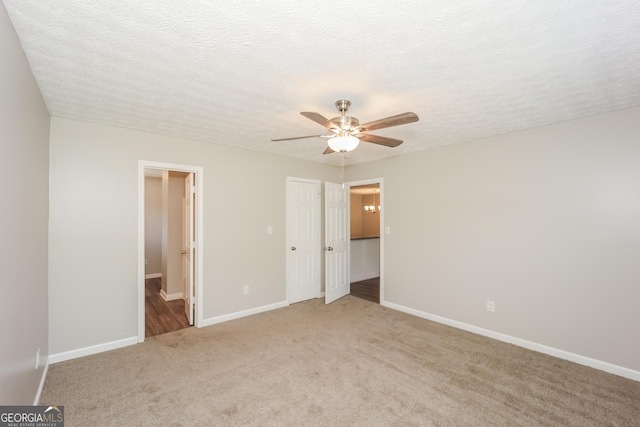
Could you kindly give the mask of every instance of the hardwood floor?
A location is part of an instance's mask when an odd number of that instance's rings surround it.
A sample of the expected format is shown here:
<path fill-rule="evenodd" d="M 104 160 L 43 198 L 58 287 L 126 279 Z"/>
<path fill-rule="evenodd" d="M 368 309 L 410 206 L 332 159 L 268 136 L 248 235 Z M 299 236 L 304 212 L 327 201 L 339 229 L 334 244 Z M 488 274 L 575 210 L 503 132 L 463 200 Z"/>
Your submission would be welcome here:
<path fill-rule="evenodd" d="M 160 295 L 161 283 L 161 278 L 145 279 L 145 336 L 149 337 L 186 328 L 190 326 L 184 310 L 184 300 L 165 301 Z"/>
<path fill-rule="evenodd" d="M 380 281 L 379 277 L 375 278 L 357 282 L 351 283 L 350 288 L 350 294 L 357 297 L 376 303 L 380 304 Z"/>

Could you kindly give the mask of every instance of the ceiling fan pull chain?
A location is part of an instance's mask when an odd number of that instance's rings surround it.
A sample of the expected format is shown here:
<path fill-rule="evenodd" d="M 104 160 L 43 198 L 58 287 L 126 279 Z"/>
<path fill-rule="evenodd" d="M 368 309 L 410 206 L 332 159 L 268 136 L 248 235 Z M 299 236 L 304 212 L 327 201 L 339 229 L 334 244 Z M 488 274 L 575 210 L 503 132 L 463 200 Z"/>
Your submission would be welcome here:
<path fill-rule="evenodd" d="M 344 159 L 345 153 L 343 150 L 341 153 L 341 178 L 342 186 L 343 190 L 345 188 L 344 183 Z"/>

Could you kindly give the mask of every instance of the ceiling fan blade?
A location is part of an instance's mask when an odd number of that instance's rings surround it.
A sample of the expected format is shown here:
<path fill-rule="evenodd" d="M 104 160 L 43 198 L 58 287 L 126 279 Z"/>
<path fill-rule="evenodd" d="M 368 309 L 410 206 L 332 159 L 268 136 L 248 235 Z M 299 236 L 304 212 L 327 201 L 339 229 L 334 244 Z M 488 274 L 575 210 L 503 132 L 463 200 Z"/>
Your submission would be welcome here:
<path fill-rule="evenodd" d="M 327 147 L 323 153 L 323 155 L 334 153 L 335 151 L 329 147 Z"/>
<path fill-rule="evenodd" d="M 401 125 L 410 123 L 415 122 L 419 120 L 418 116 L 414 113 L 408 112 L 366 123 L 355 128 L 357 132 L 365 132 L 380 129 Z"/>
<path fill-rule="evenodd" d="M 325 135 L 312 135 L 308 136 L 294 137 L 289 138 L 273 139 L 270 141 L 274 142 L 285 141 L 301 139 L 310 138 L 314 138 L 325 137 Z"/>
<path fill-rule="evenodd" d="M 334 131 L 338 131 L 340 130 L 337 125 L 318 113 L 312 112 L 301 112 L 300 114 L 319 124 L 328 129 Z"/>
<path fill-rule="evenodd" d="M 397 139 L 386 137 L 376 135 L 364 134 L 356 134 L 355 136 L 361 140 L 367 142 L 385 146 L 390 147 L 396 147 L 403 143 L 403 141 Z"/>

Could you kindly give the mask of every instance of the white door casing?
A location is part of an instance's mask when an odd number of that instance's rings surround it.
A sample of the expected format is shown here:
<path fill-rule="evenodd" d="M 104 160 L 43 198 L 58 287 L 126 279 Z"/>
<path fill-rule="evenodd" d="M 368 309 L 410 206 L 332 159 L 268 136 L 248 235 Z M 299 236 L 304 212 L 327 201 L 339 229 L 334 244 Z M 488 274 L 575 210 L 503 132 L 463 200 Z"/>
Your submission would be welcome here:
<path fill-rule="evenodd" d="M 194 315 L 194 307 L 195 303 L 194 286 L 195 271 L 194 266 L 195 258 L 194 254 L 195 250 L 195 239 L 193 215 L 194 211 L 195 193 L 194 178 L 192 172 L 185 177 L 185 196 L 183 202 L 183 248 L 182 253 L 183 263 L 183 290 L 185 313 L 188 319 L 190 325 L 193 325 Z"/>
<path fill-rule="evenodd" d="M 286 232 L 287 256 L 286 260 L 287 282 L 287 299 L 290 304 L 318 297 L 320 292 L 321 236 L 321 223 L 320 216 L 321 202 L 320 198 L 321 192 L 320 181 L 291 178 L 287 178 L 287 203 L 286 220 L 287 228 Z"/>
<path fill-rule="evenodd" d="M 350 195 L 348 186 L 344 187 L 340 184 L 325 182 L 325 189 L 325 289 L 325 303 L 328 304 L 350 293 L 349 270 L 349 254 L 350 232 L 349 207 Z"/>
<path fill-rule="evenodd" d="M 194 282 L 194 292 L 196 297 L 194 323 L 195 327 L 202 327 L 204 323 L 203 300 L 203 287 L 204 273 L 203 269 L 204 241 L 204 168 L 200 166 L 196 166 L 173 163 L 168 163 L 144 160 L 138 160 L 138 167 L 138 272 L 137 276 L 138 314 L 137 318 L 138 342 L 144 342 L 145 338 L 145 252 L 144 248 L 145 236 L 145 169 L 152 169 L 178 171 L 194 174 L 196 193 L 195 198 L 197 202 L 193 213 L 196 245 L 195 249 L 194 270 L 195 275 Z"/>

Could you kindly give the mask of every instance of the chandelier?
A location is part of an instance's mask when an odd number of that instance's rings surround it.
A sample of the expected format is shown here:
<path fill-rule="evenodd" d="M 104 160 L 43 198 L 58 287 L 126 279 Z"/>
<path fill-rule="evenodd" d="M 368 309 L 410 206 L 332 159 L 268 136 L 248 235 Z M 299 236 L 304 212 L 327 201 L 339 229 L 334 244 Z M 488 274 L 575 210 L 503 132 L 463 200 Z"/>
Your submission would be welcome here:
<path fill-rule="evenodd" d="M 366 213 L 371 213 L 375 214 L 377 212 L 376 209 L 376 203 L 375 192 L 373 196 L 374 197 L 373 201 L 373 205 L 366 205 L 365 204 L 364 209 Z M 380 205 L 377 205 L 377 210 L 380 211 Z"/>

